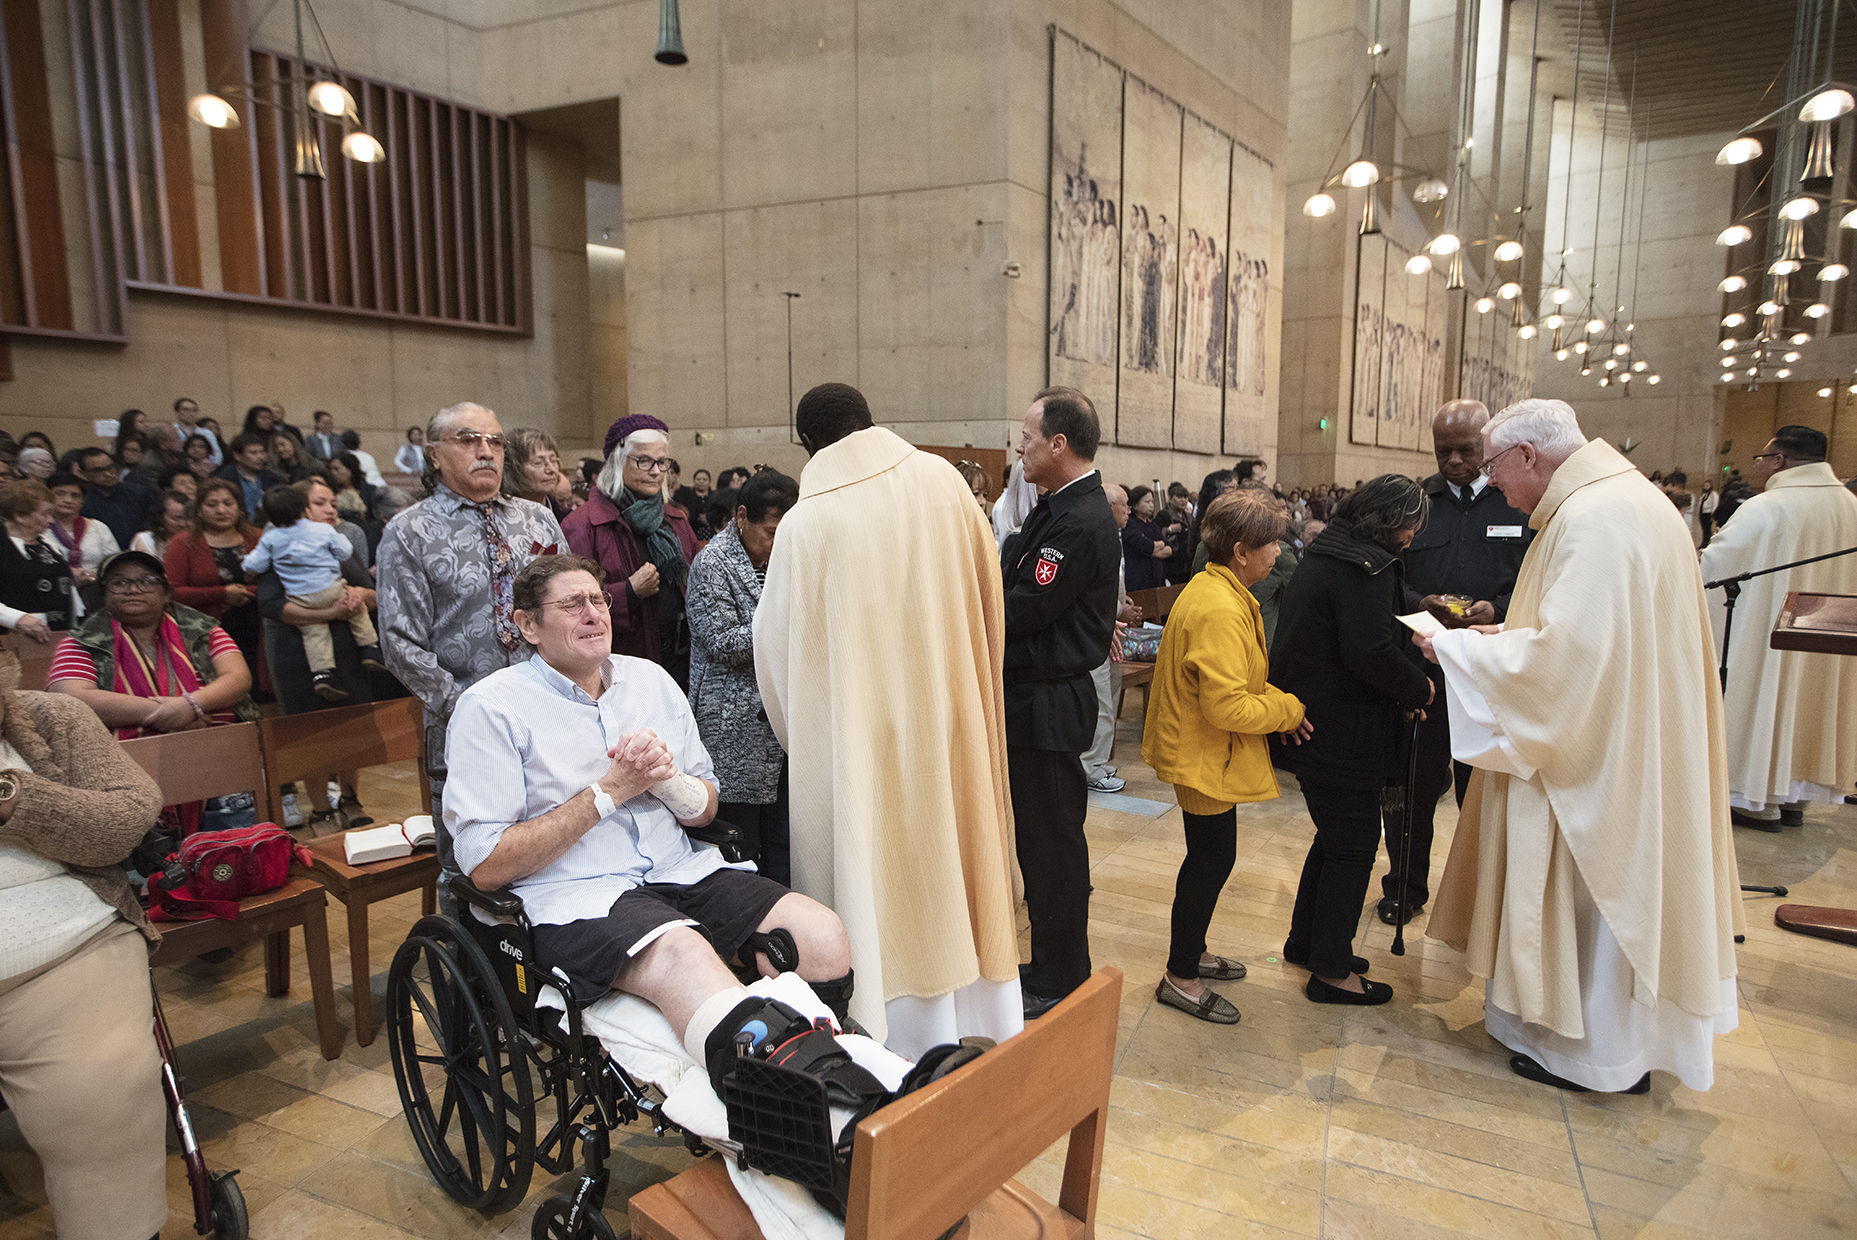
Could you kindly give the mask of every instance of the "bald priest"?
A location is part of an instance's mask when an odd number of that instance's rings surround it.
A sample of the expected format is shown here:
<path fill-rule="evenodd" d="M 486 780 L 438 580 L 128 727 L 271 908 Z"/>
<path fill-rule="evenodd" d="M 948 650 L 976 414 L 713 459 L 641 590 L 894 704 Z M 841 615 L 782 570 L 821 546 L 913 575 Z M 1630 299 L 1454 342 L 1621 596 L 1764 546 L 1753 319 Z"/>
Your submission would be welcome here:
<path fill-rule="evenodd" d="M 1645 1092 L 1653 1070 L 1668 1071 L 1697 1091 L 1713 1083 L 1713 1039 L 1737 1026 L 1733 937 L 1742 918 L 1729 822 L 1723 716 L 1700 577 L 1687 527 L 1666 498 L 1604 440 L 1587 441 L 1565 402 L 1528 399 L 1506 409 L 1485 425 L 1485 472 L 1535 530 L 1503 625 L 1445 631 L 1418 642 L 1445 672 L 1454 756 L 1476 768 L 1428 928 L 1429 935 L 1466 950 L 1471 972 L 1486 979 L 1485 1025 L 1492 1037 L 1512 1051 L 1511 1069 L 1530 1080 L 1571 1090 Z"/>

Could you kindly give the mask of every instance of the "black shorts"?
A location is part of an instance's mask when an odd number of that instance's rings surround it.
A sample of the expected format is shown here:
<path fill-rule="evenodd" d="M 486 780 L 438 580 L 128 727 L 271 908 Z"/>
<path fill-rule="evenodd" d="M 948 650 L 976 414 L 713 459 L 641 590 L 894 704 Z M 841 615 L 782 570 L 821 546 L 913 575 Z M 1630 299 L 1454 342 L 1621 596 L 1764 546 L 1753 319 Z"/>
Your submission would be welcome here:
<path fill-rule="evenodd" d="M 556 925 L 539 925 L 534 928 L 535 947 L 541 963 L 565 971 L 578 998 L 588 1002 L 609 990 L 622 966 L 655 937 L 652 933 L 667 925 L 693 920 L 725 963 L 733 958 L 789 889 L 755 872 L 724 868 L 693 884 L 653 883 L 631 889 L 617 898 L 605 916 Z"/>

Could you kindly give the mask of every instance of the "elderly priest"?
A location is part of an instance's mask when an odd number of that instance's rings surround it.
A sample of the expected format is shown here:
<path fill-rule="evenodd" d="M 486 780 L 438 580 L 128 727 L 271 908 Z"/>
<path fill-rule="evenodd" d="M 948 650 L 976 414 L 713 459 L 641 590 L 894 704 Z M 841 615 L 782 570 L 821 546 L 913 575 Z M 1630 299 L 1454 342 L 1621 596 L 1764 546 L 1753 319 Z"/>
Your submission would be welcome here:
<path fill-rule="evenodd" d="M 1674 1072 L 1690 1089 L 1707 1089 L 1713 1082 L 1713 1039 L 1737 1026 L 1733 937 L 1741 917 L 1729 824 L 1722 706 L 1712 665 L 1710 631 L 1693 547 L 1679 512 L 1609 444 L 1582 436 L 1573 410 L 1560 400 L 1524 400 L 1487 423 L 1484 471 L 1535 530 L 1503 625 L 1441 632 L 1418 643 L 1445 670 L 1455 757 L 1477 767 L 1427 933 L 1467 951 L 1470 971 L 1486 979 L 1486 1029 L 1514 1053 L 1511 1069 L 1528 1079 L 1566 1089 L 1644 1093 L 1652 1069 Z"/>

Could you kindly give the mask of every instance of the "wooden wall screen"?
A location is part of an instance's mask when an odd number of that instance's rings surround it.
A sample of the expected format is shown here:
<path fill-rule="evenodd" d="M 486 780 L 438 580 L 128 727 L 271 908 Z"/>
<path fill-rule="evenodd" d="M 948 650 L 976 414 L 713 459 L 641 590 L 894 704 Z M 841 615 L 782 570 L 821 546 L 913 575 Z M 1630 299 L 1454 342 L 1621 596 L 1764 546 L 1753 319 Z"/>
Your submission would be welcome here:
<path fill-rule="evenodd" d="M 307 181 L 294 175 L 291 116 L 278 106 L 247 107 L 236 145 L 216 141 L 214 163 L 220 213 L 251 222 L 249 227 L 220 230 L 221 261 L 227 292 L 361 313 L 525 333 L 531 328 L 524 140 L 520 127 L 510 119 L 352 75 L 334 75 L 356 98 L 363 126 L 387 149 L 384 163 L 360 165 L 340 155 L 341 127 L 320 120 L 327 178 Z M 295 72 L 293 60 L 271 50 L 248 53 L 249 81 L 271 83 Z M 280 87 L 266 86 L 258 97 L 267 104 L 281 103 Z"/>
<path fill-rule="evenodd" d="M 242 127 L 215 132 L 188 120 L 188 95 L 179 7 L 168 0 L 68 0 L 56 7 L 33 0 L 0 0 L 0 117 L 6 136 L 0 191 L 0 332 L 123 340 L 125 289 L 144 288 L 525 335 L 532 323 L 524 135 L 512 119 L 353 75 L 334 75 L 356 98 L 362 126 L 384 145 L 386 161 L 367 166 L 340 154 L 341 125 L 317 118 L 328 177 L 313 181 L 293 175 L 291 121 L 278 80 L 296 71 L 294 59 L 273 51 L 238 46 L 224 0 L 205 0 L 200 9 L 206 65 L 235 67 L 254 88 L 255 102 L 236 98 Z M 212 196 L 219 274 L 203 259 L 202 195 Z M 195 182 L 194 142 L 209 144 L 213 184 Z M 61 154 L 79 175 L 60 182 Z M 60 152 L 57 135 L 63 130 L 74 151 Z"/>

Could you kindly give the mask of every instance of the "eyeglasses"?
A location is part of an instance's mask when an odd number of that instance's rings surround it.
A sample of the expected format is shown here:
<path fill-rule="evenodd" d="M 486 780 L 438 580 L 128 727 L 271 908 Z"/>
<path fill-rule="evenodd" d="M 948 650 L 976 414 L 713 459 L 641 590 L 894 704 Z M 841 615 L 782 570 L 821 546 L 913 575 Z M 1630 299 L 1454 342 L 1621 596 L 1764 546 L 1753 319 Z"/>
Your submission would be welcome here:
<path fill-rule="evenodd" d="M 488 446 L 494 450 L 501 451 L 506 447 L 507 437 L 501 433 L 483 433 L 471 431 L 463 431 L 444 437 L 444 441 L 455 443 L 469 450 L 475 450 L 480 444 Z"/>
<path fill-rule="evenodd" d="M 547 601 L 539 604 L 537 609 L 555 608 L 565 615 L 584 615 L 590 607 L 595 614 L 610 611 L 611 603 L 607 596 L 602 593 L 594 593 L 586 595 Z"/>
<path fill-rule="evenodd" d="M 105 590 L 110 593 L 127 594 L 153 593 L 167 587 L 166 578 L 150 576 L 142 577 L 115 577 L 106 583 Z"/>
<path fill-rule="evenodd" d="M 1523 445 L 1519 443 L 1497 453 L 1482 464 L 1479 469 L 1479 473 L 1486 478 L 1491 477 L 1496 462 L 1509 452 Z"/>
<path fill-rule="evenodd" d="M 1783 452 L 1771 452 L 1767 453 L 1754 454 L 1753 460 L 1757 462 L 1766 459 L 1776 459 L 1783 456 Z"/>
<path fill-rule="evenodd" d="M 631 465 L 646 473 L 661 473 L 667 470 L 670 464 L 669 458 L 656 458 L 632 456 L 627 458 Z"/>

